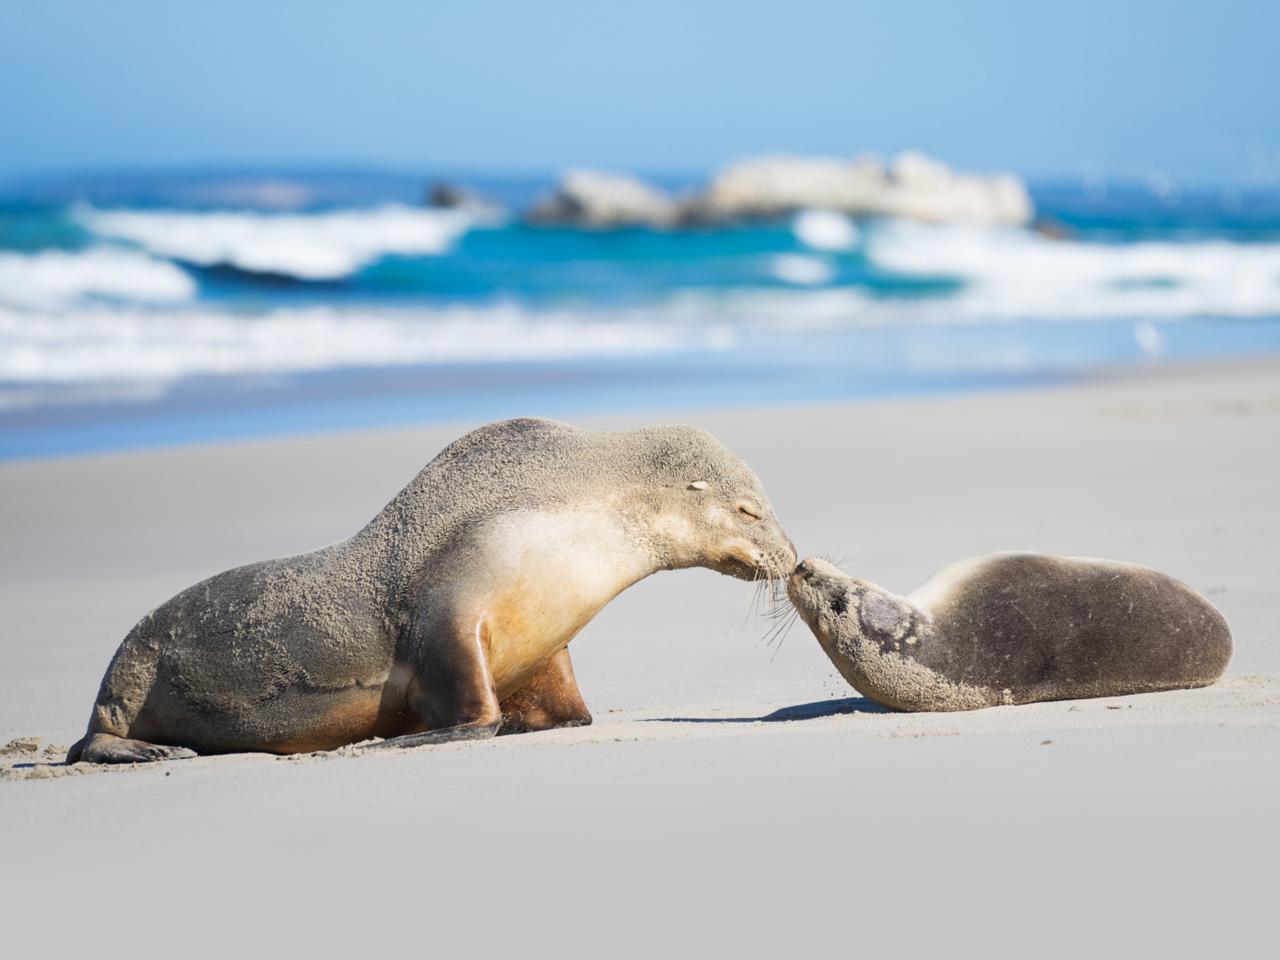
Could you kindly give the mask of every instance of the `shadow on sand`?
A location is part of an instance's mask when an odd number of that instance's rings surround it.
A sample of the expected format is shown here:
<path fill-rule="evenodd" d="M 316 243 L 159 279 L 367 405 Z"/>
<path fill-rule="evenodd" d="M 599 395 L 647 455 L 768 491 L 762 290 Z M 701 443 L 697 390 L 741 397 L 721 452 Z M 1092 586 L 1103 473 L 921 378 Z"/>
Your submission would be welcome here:
<path fill-rule="evenodd" d="M 730 717 L 661 717 L 647 718 L 642 722 L 693 723 L 742 723 L 777 722 L 807 720 L 843 714 L 868 713 L 891 713 L 896 711 L 864 698 L 844 698 L 840 699 L 820 701 L 784 707 L 762 716 Z"/>

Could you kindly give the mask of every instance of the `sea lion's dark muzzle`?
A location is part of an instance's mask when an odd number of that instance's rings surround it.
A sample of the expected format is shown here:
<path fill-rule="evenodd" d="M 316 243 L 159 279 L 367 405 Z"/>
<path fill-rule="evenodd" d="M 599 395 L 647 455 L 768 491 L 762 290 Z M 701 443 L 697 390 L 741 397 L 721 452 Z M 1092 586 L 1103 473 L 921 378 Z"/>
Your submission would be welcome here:
<path fill-rule="evenodd" d="M 834 586 L 844 582 L 845 578 L 838 570 L 824 560 L 811 556 L 799 561 L 787 579 L 788 593 L 795 607 L 808 616 L 815 615 L 817 611 L 826 606 L 826 598 Z"/>

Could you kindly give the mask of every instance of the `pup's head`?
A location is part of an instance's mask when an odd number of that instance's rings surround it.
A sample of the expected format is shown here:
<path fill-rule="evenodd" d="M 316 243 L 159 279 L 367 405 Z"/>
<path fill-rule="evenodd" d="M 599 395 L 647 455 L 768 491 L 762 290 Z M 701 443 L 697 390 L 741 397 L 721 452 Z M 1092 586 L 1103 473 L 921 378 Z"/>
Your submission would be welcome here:
<path fill-rule="evenodd" d="M 819 640 L 826 644 L 855 644 L 868 639 L 883 648 L 895 647 L 917 635 L 920 616 L 917 610 L 901 598 L 870 582 L 849 577 L 831 564 L 816 557 L 810 557 L 798 563 L 788 580 L 788 593 L 794 606 Z"/>

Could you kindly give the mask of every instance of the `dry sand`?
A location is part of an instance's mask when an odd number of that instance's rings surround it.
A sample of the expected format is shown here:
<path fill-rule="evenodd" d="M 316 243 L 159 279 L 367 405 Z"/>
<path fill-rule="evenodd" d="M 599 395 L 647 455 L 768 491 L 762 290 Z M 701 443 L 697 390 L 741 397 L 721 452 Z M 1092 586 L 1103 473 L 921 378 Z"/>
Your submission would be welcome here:
<path fill-rule="evenodd" d="M 386 950 L 553 955 L 791 955 L 812 951 L 1031 955 L 1269 953 L 1280 824 L 1280 561 L 1280 364 L 1162 372 L 1053 390 L 864 405 L 596 418 L 586 426 L 678 419 L 708 427 L 757 469 L 800 550 L 834 554 L 848 570 L 904 593 L 950 560 L 998 549 L 1120 557 L 1166 570 L 1210 596 L 1231 622 L 1238 650 L 1227 679 L 1207 690 L 937 715 L 893 715 L 854 698 L 801 624 L 776 652 L 759 641 L 768 625 L 749 613 L 750 587 L 703 571 L 658 575 L 621 596 L 572 645 L 579 678 L 597 722 L 589 728 L 387 754 L 284 758 L 245 755 L 79 774 L 22 751 L 0 759 L 0 908 L 8 955 L 222 955 L 233 949 L 331 955 Z M 0 744 L 24 735 L 62 746 L 80 736 L 101 674 L 117 642 L 143 613 L 192 581 L 242 562 L 304 551 L 351 534 L 463 426 L 0 465 Z"/>

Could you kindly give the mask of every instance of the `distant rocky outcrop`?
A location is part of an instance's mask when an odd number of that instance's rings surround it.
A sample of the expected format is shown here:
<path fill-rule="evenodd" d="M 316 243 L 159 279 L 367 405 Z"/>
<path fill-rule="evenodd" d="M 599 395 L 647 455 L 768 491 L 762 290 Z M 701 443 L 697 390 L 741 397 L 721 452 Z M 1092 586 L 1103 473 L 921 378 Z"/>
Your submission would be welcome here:
<path fill-rule="evenodd" d="M 537 204 L 528 212 L 527 219 L 534 224 L 568 225 L 599 229 L 633 227 L 659 227 L 672 225 L 678 221 L 680 213 L 678 204 L 664 192 L 632 177 L 585 170 L 574 170 L 564 174 L 552 195 Z"/>
<path fill-rule="evenodd" d="M 898 155 L 888 167 L 872 156 L 847 159 L 782 156 L 740 160 L 717 173 L 703 190 L 686 199 L 677 199 L 635 178 L 589 171 L 567 172 L 553 194 L 528 213 L 531 222 L 599 228 L 687 226 L 786 216 L 806 209 L 834 210 L 852 217 L 897 217 L 935 223 L 956 222 L 1023 225 L 1032 221 L 1033 207 L 1023 182 L 1012 174 L 982 175 L 956 173 L 943 164 L 915 151 Z"/>
<path fill-rule="evenodd" d="M 429 185 L 424 200 L 426 206 L 437 209 L 455 209 L 473 205 L 478 202 L 477 198 L 466 188 L 447 182 L 435 182 Z"/>
<path fill-rule="evenodd" d="M 876 208 L 885 185 L 883 169 L 878 162 L 862 158 L 851 161 L 833 158 L 770 157 L 740 160 L 717 172 L 704 192 L 694 201 L 706 217 L 724 219 L 775 217 L 791 214 L 804 209 L 827 209 L 850 213 L 866 214 Z"/>
<path fill-rule="evenodd" d="M 464 186 L 446 181 L 438 181 L 430 184 L 424 197 L 424 205 L 431 209 L 457 211 L 487 217 L 500 217 L 504 211 L 500 205 Z"/>
<path fill-rule="evenodd" d="M 900 154 L 887 169 L 877 158 L 863 157 L 849 161 L 831 158 L 773 157 L 740 161 L 719 172 L 695 202 L 710 216 L 725 218 L 776 216 L 814 208 L 836 210 L 854 217 L 887 216 L 930 222 L 969 222 L 1022 225 L 1030 221 L 1034 210 L 1022 181 L 1011 175 L 986 176 L 956 173 L 943 164 L 915 151 Z"/>

